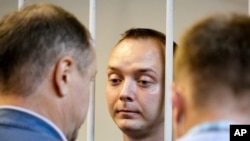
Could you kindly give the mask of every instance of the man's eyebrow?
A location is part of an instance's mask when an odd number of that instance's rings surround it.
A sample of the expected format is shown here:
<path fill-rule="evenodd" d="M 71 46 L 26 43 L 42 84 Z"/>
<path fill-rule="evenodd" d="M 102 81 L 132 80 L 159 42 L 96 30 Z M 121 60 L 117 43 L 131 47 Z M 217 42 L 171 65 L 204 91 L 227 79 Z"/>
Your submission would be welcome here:
<path fill-rule="evenodd" d="M 121 73 L 121 70 L 119 68 L 112 66 L 108 66 L 106 70 L 107 74 L 108 73 L 114 72 Z"/>
<path fill-rule="evenodd" d="M 158 72 L 151 68 L 139 68 L 134 70 L 138 73 L 145 73 L 149 72 L 153 73 L 157 75 L 160 75 L 159 72 Z M 120 71 L 119 68 L 114 67 L 112 66 L 108 66 L 107 69 L 107 71 Z"/>
<path fill-rule="evenodd" d="M 143 68 L 138 70 L 140 71 L 138 72 L 147 72 L 151 71 L 155 72 L 153 69 L 149 68 Z"/>
<path fill-rule="evenodd" d="M 137 70 L 139 71 L 137 72 L 143 73 L 150 72 L 154 73 L 158 75 L 158 72 L 151 68 L 142 68 Z"/>
<path fill-rule="evenodd" d="M 120 70 L 118 68 L 110 66 L 109 67 L 108 65 L 107 70 Z"/>

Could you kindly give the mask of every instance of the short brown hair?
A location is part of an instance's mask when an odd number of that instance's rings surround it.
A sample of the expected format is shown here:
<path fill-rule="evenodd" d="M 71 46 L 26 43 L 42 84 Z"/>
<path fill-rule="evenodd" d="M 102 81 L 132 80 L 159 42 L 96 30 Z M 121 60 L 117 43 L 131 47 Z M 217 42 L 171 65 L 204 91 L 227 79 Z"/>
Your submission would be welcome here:
<path fill-rule="evenodd" d="M 161 32 L 157 31 L 153 29 L 147 28 L 132 28 L 126 31 L 122 34 L 122 38 L 119 40 L 118 44 L 125 39 L 130 38 L 138 39 L 139 38 L 152 38 L 156 39 L 161 42 L 164 46 L 165 45 L 165 41 L 166 39 L 165 34 L 164 34 Z"/>
<path fill-rule="evenodd" d="M 118 44 L 124 40 L 129 38 L 134 39 L 138 39 L 143 38 L 141 39 L 151 38 L 156 40 L 164 46 L 164 47 L 163 51 L 165 55 L 164 49 L 165 50 L 166 41 L 166 37 L 164 33 L 161 32 L 154 29 L 148 28 L 132 28 L 127 30 L 122 34 L 122 38 L 118 41 L 117 45 Z M 174 41 L 173 44 L 173 52 L 175 52 L 177 45 Z"/>
<path fill-rule="evenodd" d="M 50 4 L 33 4 L 35 5 L 30 5 L 19 11 L 11 13 L 3 18 L 0 22 L 0 90 L 8 93 L 13 92 L 11 93 L 27 94 L 34 90 L 44 78 L 50 68 L 54 66 L 57 61 L 62 57 L 66 55 L 71 56 L 76 60 L 78 68 L 82 70 L 87 66 L 91 57 L 89 53 L 91 45 L 90 42 L 91 38 L 88 31 L 72 14 L 57 6 Z"/>
<path fill-rule="evenodd" d="M 194 91 L 193 96 L 197 106 L 207 103 L 209 97 L 216 97 L 220 96 L 211 94 L 214 89 L 221 86 L 229 88 L 235 97 L 240 97 L 247 93 L 250 94 L 250 31 L 250 18 L 246 15 L 233 15 L 222 15 L 209 17 L 194 25 L 191 29 L 187 31 L 177 49 L 174 68 L 175 74 L 175 79 L 182 80 L 179 76 L 180 72 L 186 71 L 193 81 Z"/>

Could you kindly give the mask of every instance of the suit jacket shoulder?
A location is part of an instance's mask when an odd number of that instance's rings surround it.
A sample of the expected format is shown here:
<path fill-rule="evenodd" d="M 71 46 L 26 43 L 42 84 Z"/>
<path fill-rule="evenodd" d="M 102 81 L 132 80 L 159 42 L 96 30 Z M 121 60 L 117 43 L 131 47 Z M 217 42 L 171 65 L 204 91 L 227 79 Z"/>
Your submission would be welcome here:
<path fill-rule="evenodd" d="M 5 109 L 1 108 L 0 111 L 0 141 L 63 141 L 63 140 L 57 131 L 47 123 L 37 117 L 27 113 L 20 111 L 12 109 Z"/>

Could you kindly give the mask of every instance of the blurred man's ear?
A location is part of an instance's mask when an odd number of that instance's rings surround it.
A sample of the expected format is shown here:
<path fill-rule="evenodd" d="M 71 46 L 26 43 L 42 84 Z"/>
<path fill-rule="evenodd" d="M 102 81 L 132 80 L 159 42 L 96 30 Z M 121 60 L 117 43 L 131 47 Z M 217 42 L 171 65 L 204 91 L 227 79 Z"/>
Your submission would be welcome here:
<path fill-rule="evenodd" d="M 174 137 L 177 138 L 182 134 L 182 132 L 184 124 L 185 115 L 184 111 L 185 113 L 185 108 L 184 103 L 183 94 L 182 90 L 180 86 L 177 85 L 179 84 L 173 83 L 172 86 L 172 98 L 173 114 Z"/>
<path fill-rule="evenodd" d="M 57 92 L 58 96 L 62 97 L 63 96 L 67 95 L 69 92 L 69 84 L 68 86 L 70 79 L 73 67 L 73 59 L 70 57 L 62 57 L 57 63 L 55 68 L 54 75 L 54 82 Z"/>
<path fill-rule="evenodd" d="M 181 122 L 184 110 L 184 102 L 183 104 L 184 100 L 183 102 L 182 92 L 178 85 L 174 83 L 173 82 L 172 89 L 172 98 L 173 110 L 174 122 L 178 122 L 177 123 Z"/>

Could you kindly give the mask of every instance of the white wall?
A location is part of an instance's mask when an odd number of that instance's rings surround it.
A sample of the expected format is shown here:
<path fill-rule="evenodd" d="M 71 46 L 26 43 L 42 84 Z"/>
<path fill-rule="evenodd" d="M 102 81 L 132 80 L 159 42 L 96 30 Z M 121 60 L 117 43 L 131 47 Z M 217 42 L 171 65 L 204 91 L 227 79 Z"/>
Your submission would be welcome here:
<path fill-rule="evenodd" d="M 95 129 L 96 141 L 122 141 L 122 134 L 110 118 L 106 105 L 105 90 L 105 84 L 107 80 L 106 73 L 106 66 L 108 61 L 108 57 L 113 47 L 120 38 L 120 34 L 129 28 L 134 27 L 147 27 L 156 29 L 165 33 L 166 16 L 165 11 L 166 4 L 165 0 L 97 0 L 97 26 L 96 43 L 98 62 L 98 72 L 96 80 L 96 96 Z M 188 27 L 201 18 L 210 14 L 234 12 L 247 13 L 247 0 L 175 0 L 175 4 L 174 11 L 175 11 L 174 36 L 175 41 L 179 42 L 181 35 Z M 89 1 L 87 0 L 26 0 L 27 3 L 47 2 L 51 2 L 64 8 L 74 14 L 79 18 L 82 23 L 88 27 Z M 3 16 L 7 12 L 16 9 L 18 0 L 0 0 L 0 16 Z M 86 122 L 80 131 L 79 137 L 77 141 L 86 141 Z"/>
<path fill-rule="evenodd" d="M 175 35 L 174 37 L 176 41 L 179 41 L 182 33 L 190 26 L 195 22 L 200 19 L 206 16 L 214 14 L 223 13 L 233 13 L 231 12 L 243 13 L 247 14 L 248 10 L 248 0 L 174 0 L 175 2 L 175 27 L 174 29 Z"/>

